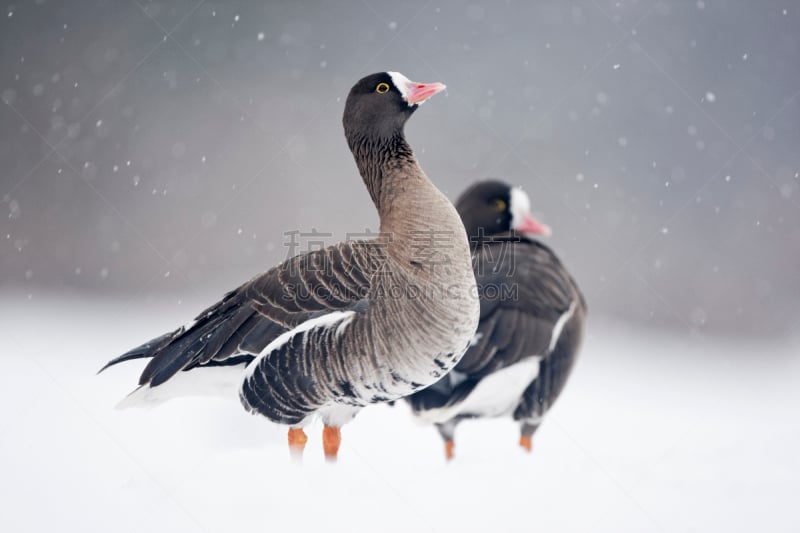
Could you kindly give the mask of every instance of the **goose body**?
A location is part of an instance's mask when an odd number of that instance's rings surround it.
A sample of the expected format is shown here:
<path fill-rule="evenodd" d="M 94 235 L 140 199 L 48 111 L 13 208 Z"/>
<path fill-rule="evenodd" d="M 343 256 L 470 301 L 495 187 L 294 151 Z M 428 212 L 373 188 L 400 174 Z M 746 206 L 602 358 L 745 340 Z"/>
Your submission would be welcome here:
<path fill-rule="evenodd" d="M 477 327 L 479 308 L 467 239 L 456 209 L 422 172 L 403 133 L 404 124 L 420 103 L 445 87 L 440 84 L 416 84 L 398 73 L 377 73 L 362 79 L 349 91 L 343 119 L 345 135 L 361 175 L 380 216 L 380 234 L 376 239 L 344 242 L 295 257 L 246 282 L 200 314 L 193 323 L 159 337 L 111 361 L 106 367 L 135 358 L 150 358 L 140 378 L 139 386 L 126 403 L 135 403 L 136 398 L 157 398 L 156 390 L 182 374 L 222 372 L 239 377 L 236 387 L 241 403 L 249 411 L 290 427 L 289 445 L 301 450 L 306 438 L 301 428 L 318 415 L 327 427 L 323 434 L 326 456 L 336 458 L 340 427 L 366 405 L 398 399 L 437 381 L 459 361 Z M 445 236 L 446 246 L 431 250 L 430 236 Z"/>
<path fill-rule="evenodd" d="M 415 416 L 436 426 L 445 442 L 447 458 L 453 457 L 455 427 L 464 419 L 510 416 L 520 423 L 520 444 L 530 451 L 532 435 L 563 389 L 577 356 L 582 337 L 586 311 L 585 301 L 575 281 L 552 250 L 534 238 L 534 235 L 549 235 L 550 229 L 530 216 L 528 196 L 520 189 L 493 180 L 478 183 L 463 193 L 456 203 L 473 246 L 473 264 L 481 300 L 480 324 L 468 350 L 451 372 L 432 386 L 407 397 Z"/>

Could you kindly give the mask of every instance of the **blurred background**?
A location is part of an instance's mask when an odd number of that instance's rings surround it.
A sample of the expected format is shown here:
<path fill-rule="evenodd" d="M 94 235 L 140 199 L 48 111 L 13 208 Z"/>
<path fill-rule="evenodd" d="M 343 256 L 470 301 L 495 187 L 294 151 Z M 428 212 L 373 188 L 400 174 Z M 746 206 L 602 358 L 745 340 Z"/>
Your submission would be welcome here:
<path fill-rule="evenodd" d="M 377 228 L 377 217 L 342 136 L 343 99 L 356 79 L 374 71 L 397 70 L 418 81 L 445 81 L 449 91 L 419 111 L 406 132 L 427 174 L 453 199 L 471 182 L 491 176 L 521 185 L 531 194 L 534 211 L 555 229 L 550 241 L 585 290 L 592 316 L 611 316 L 650 327 L 711 336 L 783 337 L 796 330 L 800 316 L 800 118 L 799 10 L 794 2 L 604 0 L 564 2 L 204 2 L 36 1 L 7 4 L 0 18 L 0 117 L 0 291 L 17 291 L 32 299 L 53 291 L 131 300 L 169 294 L 177 301 L 189 292 L 209 300 L 286 257 L 287 232 L 319 230 L 333 243 L 351 232 Z"/>
<path fill-rule="evenodd" d="M 796 531 L 800 433 L 800 334 L 800 5 L 796 0 L 344 1 L 80 1 L 26 0 L 0 5 L 0 407 L 1 530 L 14 531 L 228 532 L 233 530 L 416 531 Z M 302 232 L 296 252 L 377 227 L 378 218 L 343 138 L 341 115 L 348 90 L 362 75 L 388 70 L 449 86 L 412 117 L 405 132 L 425 172 L 453 200 L 473 181 L 493 176 L 521 186 L 531 195 L 534 213 L 555 230 L 549 241 L 582 287 L 589 305 L 588 329 L 581 356 L 563 395 L 538 431 L 531 456 L 517 449 L 517 426 L 507 419 L 465 423 L 458 428 L 456 460 L 446 465 L 436 430 L 413 423 L 405 405 L 371 407 L 345 428 L 339 465 L 323 464 L 318 426 L 313 427 L 302 470 L 288 462 L 284 428 L 249 416 L 238 403 L 188 398 L 152 411 L 114 411 L 114 404 L 134 387 L 143 364 L 135 361 L 94 375 L 107 360 L 190 319 L 229 290 L 287 257 L 291 232 Z"/>

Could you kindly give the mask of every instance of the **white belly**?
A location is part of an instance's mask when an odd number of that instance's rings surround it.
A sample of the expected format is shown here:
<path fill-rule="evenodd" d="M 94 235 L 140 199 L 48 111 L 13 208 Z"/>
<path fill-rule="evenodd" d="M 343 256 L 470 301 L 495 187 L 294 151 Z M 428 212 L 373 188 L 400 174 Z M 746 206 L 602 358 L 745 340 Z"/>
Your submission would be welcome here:
<path fill-rule="evenodd" d="M 525 359 L 513 365 L 493 373 L 482 379 L 462 402 L 450 406 L 434 409 L 420 413 L 420 418 L 432 423 L 443 423 L 459 415 L 471 415 L 483 417 L 498 417 L 510 414 L 518 404 L 523 393 L 529 384 L 538 376 L 540 357 L 534 356 Z"/>

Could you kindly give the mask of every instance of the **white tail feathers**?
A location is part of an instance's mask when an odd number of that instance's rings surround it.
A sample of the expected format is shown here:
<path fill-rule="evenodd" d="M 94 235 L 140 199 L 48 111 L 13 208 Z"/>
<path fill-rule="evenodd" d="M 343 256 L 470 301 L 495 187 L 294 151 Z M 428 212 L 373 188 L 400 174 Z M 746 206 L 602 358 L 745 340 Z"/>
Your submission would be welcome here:
<path fill-rule="evenodd" d="M 193 396 L 226 398 L 237 402 L 238 396 L 238 391 L 244 373 L 245 365 L 198 367 L 186 372 L 180 371 L 160 386 L 152 387 L 145 385 L 138 387 L 116 405 L 116 409 L 139 408 L 149 408 L 156 407 L 172 399 L 189 397 Z"/>

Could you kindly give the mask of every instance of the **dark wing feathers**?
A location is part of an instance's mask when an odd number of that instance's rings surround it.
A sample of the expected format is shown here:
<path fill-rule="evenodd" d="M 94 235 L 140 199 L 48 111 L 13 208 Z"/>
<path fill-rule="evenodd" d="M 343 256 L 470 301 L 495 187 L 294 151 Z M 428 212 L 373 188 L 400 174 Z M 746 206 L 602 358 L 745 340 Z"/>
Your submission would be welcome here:
<path fill-rule="evenodd" d="M 525 240 L 521 242 L 500 239 L 483 245 L 476 250 L 474 257 L 476 279 L 481 295 L 481 320 L 477 332 L 479 337 L 476 344 L 469 349 L 455 369 L 472 376 L 482 376 L 518 362 L 523 358 L 534 355 L 545 356 L 548 352 L 554 328 L 562 314 L 568 311 L 573 301 L 580 296 L 574 283 L 553 252 L 543 244 Z M 502 254 L 490 248 L 505 246 L 507 250 Z"/>
<path fill-rule="evenodd" d="M 540 366 L 546 363 L 553 354 L 549 353 L 554 330 L 559 319 L 576 299 L 582 314 L 584 308 L 583 299 L 575 283 L 552 251 L 540 243 L 510 236 L 493 236 L 490 241 L 478 246 L 473 255 L 473 264 L 481 299 L 481 318 L 473 343 L 453 370 L 460 379 L 453 379 L 448 375 L 432 386 L 408 397 L 413 409 L 420 411 L 455 404 L 465 398 L 483 377 L 516 363 L 527 357 L 537 355 L 544 358 Z M 551 387 L 553 379 L 562 385 L 566 377 L 561 364 L 548 363 L 552 376 L 542 382 L 542 387 Z M 527 392 L 529 405 L 536 404 L 535 399 L 544 389 L 531 386 Z M 562 347 L 558 343 L 552 353 L 559 355 Z"/>
<path fill-rule="evenodd" d="M 481 380 L 474 378 L 469 378 L 455 385 L 446 376 L 435 384 L 406 397 L 413 410 L 419 412 L 445 407 L 458 404 L 468 396 Z"/>
<path fill-rule="evenodd" d="M 202 365 L 217 357 L 223 346 L 236 349 L 243 336 L 249 329 L 242 326 L 256 314 L 254 310 L 247 306 L 239 307 L 237 312 L 230 317 L 220 321 L 214 332 L 210 332 L 200 339 L 203 344 L 202 348 L 197 354 L 198 363 Z"/>
<path fill-rule="evenodd" d="M 224 364 L 228 359 L 245 362 L 257 354 L 279 335 L 309 319 L 336 310 L 342 310 L 359 306 L 370 290 L 370 279 L 381 263 L 379 246 L 367 241 L 350 241 L 294 257 L 226 294 L 222 299 L 199 314 L 191 327 L 182 327 L 154 339 L 109 362 L 101 371 L 117 363 L 138 358 L 151 358 L 140 378 L 140 385 L 158 386 L 179 371 L 205 365 Z"/>
<path fill-rule="evenodd" d="M 257 313 L 251 317 L 252 325 L 245 336 L 241 340 L 237 347 L 238 350 L 244 353 L 255 355 L 259 354 L 268 344 L 286 330 L 282 326 L 264 317 L 261 314 Z M 233 346 L 224 346 L 221 350 L 233 349 Z"/>
<path fill-rule="evenodd" d="M 219 359 L 225 359 L 229 354 L 220 354 L 211 351 L 225 341 L 241 324 L 236 318 L 238 309 L 229 307 L 224 313 L 214 314 L 199 320 L 185 332 L 177 337 L 169 344 L 155 354 L 142 373 L 139 384 L 143 385 L 148 383 L 152 386 L 157 386 L 164 382 L 177 372 L 193 362 L 206 362 L 220 355 Z"/>
<path fill-rule="evenodd" d="M 529 356 L 538 355 L 543 357 L 547 355 L 555 322 L 518 310 L 498 307 L 489 319 L 480 322 L 477 333 L 480 337 L 475 345 L 470 347 L 454 369 L 472 377 L 481 378 L 496 371 L 516 363 Z"/>
<path fill-rule="evenodd" d="M 582 338 L 582 322 L 585 309 L 581 307 L 576 311 L 578 315 L 566 325 L 552 353 L 540 363 L 538 376 L 528 387 L 523 394 L 522 398 L 513 415 L 515 420 L 534 418 L 543 416 L 550 408 L 560 394 L 564 387 L 574 364 Z"/>
<path fill-rule="evenodd" d="M 362 241 L 351 241 L 295 257 L 249 283 L 246 289 L 247 297 L 258 312 L 279 323 L 292 328 L 310 317 L 308 313 L 348 309 L 353 303 L 366 298 L 371 286 L 371 275 L 378 268 L 379 244 Z"/>
<path fill-rule="evenodd" d="M 110 361 L 97 372 L 99 373 L 116 364 L 131 360 L 143 358 L 152 357 L 152 353 L 159 351 L 168 344 L 177 336 L 183 333 L 184 328 L 182 327 L 174 331 L 166 333 L 151 340 L 115 358 Z"/>

